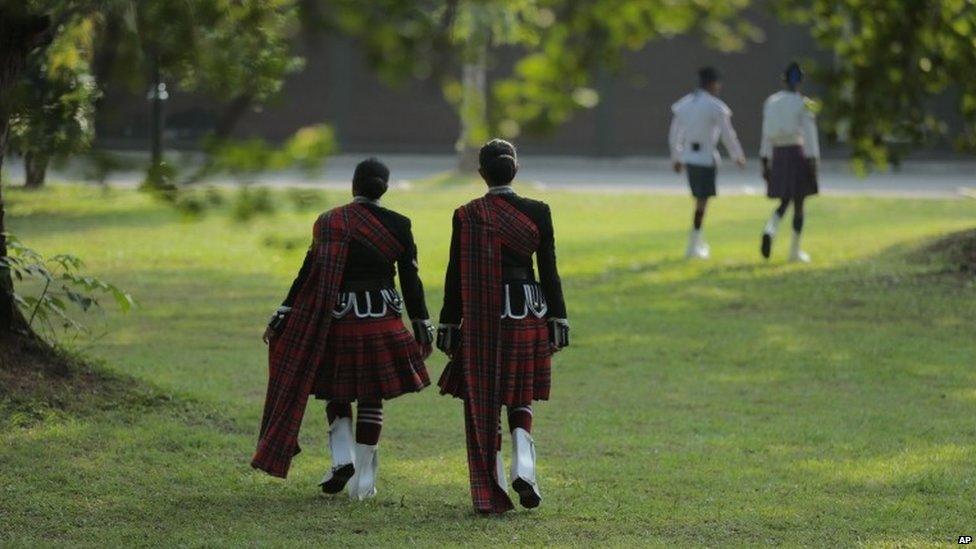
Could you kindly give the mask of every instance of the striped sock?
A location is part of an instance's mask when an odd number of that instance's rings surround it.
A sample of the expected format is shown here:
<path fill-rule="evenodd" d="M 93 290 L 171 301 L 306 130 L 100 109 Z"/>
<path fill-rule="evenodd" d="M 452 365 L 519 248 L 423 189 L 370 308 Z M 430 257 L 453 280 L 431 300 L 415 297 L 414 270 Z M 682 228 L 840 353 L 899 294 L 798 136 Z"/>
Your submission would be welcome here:
<path fill-rule="evenodd" d="M 517 428 L 521 428 L 530 433 L 531 433 L 532 426 L 533 410 L 531 405 L 523 405 L 525 406 L 508 407 L 508 422 L 510 431 L 513 431 Z"/>
<path fill-rule="evenodd" d="M 363 444 L 374 446 L 378 443 L 383 425 L 383 417 L 382 402 L 359 402 L 357 406 L 356 431 L 356 443 Z"/>
<path fill-rule="evenodd" d="M 337 418 L 352 417 L 352 411 L 351 404 L 347 402 L 328 401 L 326 405 L 327 422 L 331 425 Z"/>

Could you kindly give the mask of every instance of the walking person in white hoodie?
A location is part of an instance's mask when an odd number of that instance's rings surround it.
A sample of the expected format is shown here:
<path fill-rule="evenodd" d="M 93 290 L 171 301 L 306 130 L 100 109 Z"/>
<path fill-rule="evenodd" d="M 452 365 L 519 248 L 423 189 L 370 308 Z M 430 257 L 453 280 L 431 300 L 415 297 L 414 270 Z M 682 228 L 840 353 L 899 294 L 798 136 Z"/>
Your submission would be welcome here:
<path fill-rule="evenodd" d="M 690 259 L 707 259 L 710 255 L 710 250 L 702 235 L 702 227 L 708 199 L 716 195 L 716 171 L 721 158 L 717 146 L 720 140 L 730 156 L 742 169 L 745 165 L 745 156 L 731 122 L 732 111 L 718 96 L 722 87 L 719 72 L 710 66 L 698 70 L 699 87 L 683 97 L 672 106 L 673 115 L 669 135 L 670 152 L 675 172 L 687 171 L 689 184 L 695 203 L 693 223 L 685 256 Z"/>
<path fill-rule="evenodd" d="M 811 100 L 802 95 L 799 91 L 805 75 L 799 65 L 793 61 L 785 70 L 783 76 L 784 89 L 770 96 L 765 102 L 763 110 L 762 138 L 760 153 L 763 169 L 763 177 L 767 183 L 767 197 L 781 200 L 780 205 L 774 210 L 763 231 L 760 250 L 763 257 L 768 259 L 780 223 L 790 205 L 793 204 L 793 236 L 789 256 L 790 261 L 807 263 L 811 257 L 801 249 L 801 237 L 804 221 L 804 202 L 807 197 L 818 193 L 817 167 L 820 155 L 817 126 Z"/>

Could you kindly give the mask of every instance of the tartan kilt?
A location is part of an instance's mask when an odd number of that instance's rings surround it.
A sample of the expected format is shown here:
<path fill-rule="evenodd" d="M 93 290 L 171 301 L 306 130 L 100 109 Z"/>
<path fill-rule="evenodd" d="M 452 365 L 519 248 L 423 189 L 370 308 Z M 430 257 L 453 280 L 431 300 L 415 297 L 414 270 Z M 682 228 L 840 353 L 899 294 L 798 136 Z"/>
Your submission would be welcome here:
<path fill-rule="evenodd" d="M 391 312 L 386 316 L 378 318 L 359 318 L 352 314 L 333 320 L 327 338 L 322 365 L 317 373 L 312 391 L 317 399 L 333 400 L 342 402 L 387 400 L 412 392 L 417 392 L 431 384 L 424 362 L 423 350 L 396 313 Z"/>
<path fill-rule="evenodd" d="M 804 156 L 802 147 L 798 145 L 791 146 L 778 146 L 773 149 L 770 180 L 767 189 L 768 198 L 785 199 L 801 199 L 811 195 L 817 195 L 819 190 L 817 178 L 810 165 L 810 161 Z"/>
<path fill-rule="evenodd" d="M 529 404 L 535 400 L 548 400 L 551 386 L 551 360 L 552 352 L 549 341 L 549 333 L 546 319 L 529 315 L 522 319 L 503 318 L 500 332 L 501 362 L 501 403 L 507 406 L 515 406 Z M 441 392 L 464 400 L 466 393 L 465 380 L 462 368 L 452 360 L 445 368 L 438 382 Z"/>

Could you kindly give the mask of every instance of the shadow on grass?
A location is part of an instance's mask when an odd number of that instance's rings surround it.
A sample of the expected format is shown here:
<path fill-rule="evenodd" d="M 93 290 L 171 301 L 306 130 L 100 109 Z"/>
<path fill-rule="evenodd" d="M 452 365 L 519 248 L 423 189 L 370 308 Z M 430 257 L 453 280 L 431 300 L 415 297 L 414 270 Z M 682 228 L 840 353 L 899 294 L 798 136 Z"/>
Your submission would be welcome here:
<path fill-rule="evenodd" d="M 150 204 L 143 207 L 135 207 L 123 210 L 116 210 L 93 212 L 34 211 L 19 212 L 15 209 L 8 219 L 12 233 L 18 234 L 23 226 L 29 226 L 29 235 L 44 236 L 67 232 L 75 233 L 107 228 L 143 228 L 163 226 L 172 223 L 180 218 L 180 214 L 174 210 L 172 211 L 161 210 L 156 206 Z"/>
<path fill-rule="evenodd" d="M 6 335 L 0 337 L 0 429 L 27 428 L 46 421 L 55 421 L 121 409 L 148 411 L 173 405 L 173 397 L 143 382 L 111 372 L 90 361 L 64 351 L 50 348 L 41 341 L 25 337 Z"/>

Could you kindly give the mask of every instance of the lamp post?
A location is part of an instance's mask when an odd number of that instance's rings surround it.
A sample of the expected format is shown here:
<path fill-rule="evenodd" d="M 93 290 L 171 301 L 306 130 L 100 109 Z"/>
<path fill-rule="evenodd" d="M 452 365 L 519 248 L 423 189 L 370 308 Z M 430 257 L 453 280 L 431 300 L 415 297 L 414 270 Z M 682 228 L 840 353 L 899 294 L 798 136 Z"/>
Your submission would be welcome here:
<path fill-rule="evenodd" d="M 153 56 L 152 84 L 147 94 L 147 98 L 150 102 L 151 113 L 150 122 L 151 157 L 151 167 L 156 168 L 163 164 L 164 103 L 168 98 L 168 93 L 165 82 L 162 81 L 158 56 Z"/>

